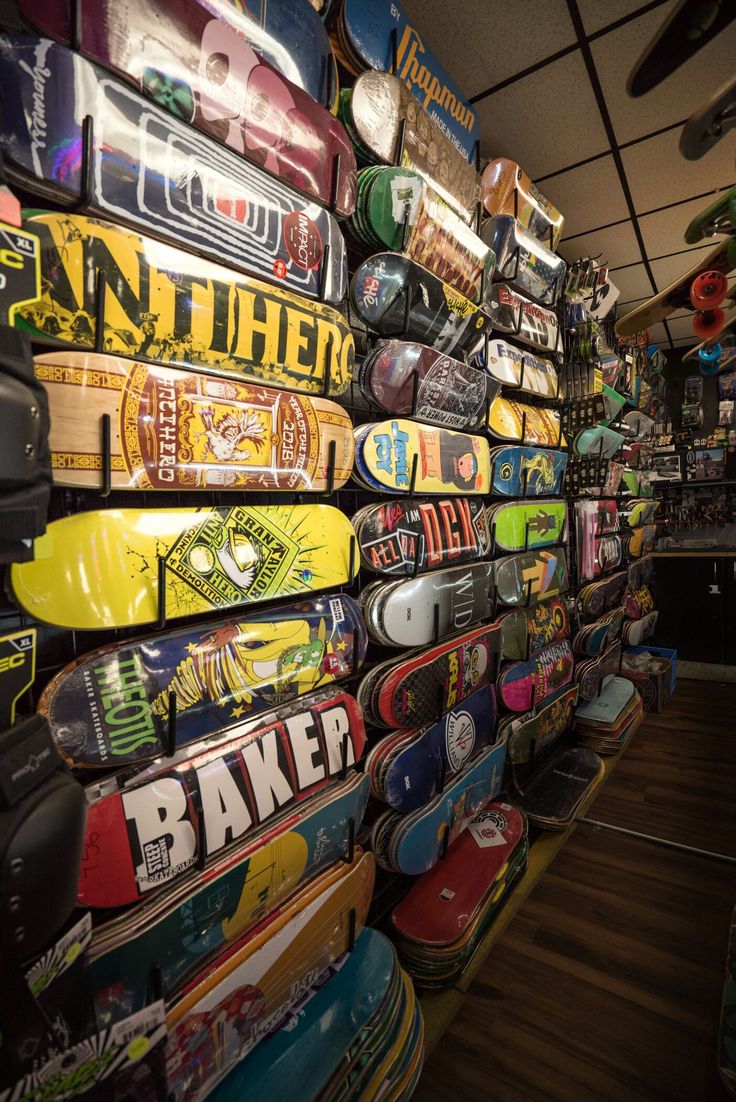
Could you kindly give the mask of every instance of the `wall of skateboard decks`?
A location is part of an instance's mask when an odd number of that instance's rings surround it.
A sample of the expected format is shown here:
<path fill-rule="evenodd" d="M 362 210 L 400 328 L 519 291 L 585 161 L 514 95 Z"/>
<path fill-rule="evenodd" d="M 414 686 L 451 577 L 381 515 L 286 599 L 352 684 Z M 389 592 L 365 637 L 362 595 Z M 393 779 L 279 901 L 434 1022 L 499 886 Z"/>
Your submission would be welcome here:
<path fill-rule="evenodd" d="M 651 594 L 654 512 L 646 445 L 663 413 L 663 357 L 641 337 L 615 338 L 605 269 L 586 258 L 568 267 L 555 252 L 565 221 L 516 164 L 479 148 L 474 112 L 435 57 L 410 55 L 412 32 L 395 1 L 347 0 L 319 12 L 302 0 L 236 6 L 216 0 L 17 2 L 0 37 L 3 273 L 1 371 L 5 439 L 0 557 L 7 567 L 0 647 L 0 968 L 8 997 L 0 1014 L 0 1099 L 225 1100 L 302 1099 L 408 1099 L 424 1059 L 421 991 L 456 983 L 524 873 L 529 850 L 544 831 L 566 828 L 603 778 L 603 758 L 624 748 L 657 695 L 663 661 L 643 648 L 657 621 Z"/>

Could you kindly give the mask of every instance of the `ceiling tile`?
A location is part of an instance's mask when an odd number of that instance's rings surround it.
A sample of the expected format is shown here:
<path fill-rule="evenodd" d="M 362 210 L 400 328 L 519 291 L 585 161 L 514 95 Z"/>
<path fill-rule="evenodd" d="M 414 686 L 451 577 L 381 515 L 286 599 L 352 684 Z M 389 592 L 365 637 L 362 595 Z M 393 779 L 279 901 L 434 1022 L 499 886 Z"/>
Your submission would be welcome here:
<path fill-rule="evenodd" d="M 652 257 L 662 256 L 672 253 L 703 247 L 702 242 L 692 246 L 686 245 L 683 237 L 685 229 L 693 218 L 707 207 L 711 200 L 702 198 L 689 201 L 638 219 L 640 228 L 648 255 Z M 706 248 L 711 242 L 706 242 Z"/>
<path fill-rule="evenodd" d="M 602 263 L 611 268 L 641 261 L 641 253 L 632 223 L 628 221 L 606 229 L 598 230 L 562 242 L 558 250 L 565 260 L 571 261 L 579 257 L 600 257 Z"/>
<path fill-rule="evenodd" d="M 646 301 L 651 296 L 647 295 L 642 297 L 636 298 L 632 300 L 623 301 L 619 298 L 617 302 L 619 316 L 623 316 L 623 314 L 631 311 L 637 305 Z M 618 285 L 615 278 L 611 275 L 612 280 L 617 287 Z"/>
<path fill-rule="evenodd" d="M 620 301 L 627 302 L 639 298 L 647 299 L 653 294 L 650 280 L 643 263 L 611 271 L 611 278 L 620 291 Z"/>
<path fill-rule="evenodd" d="M 543 194 L 549 198 L 565 217 L 564 234 L 570 235 L 592 231 L 597 227 L 614 221 L 628 219 L 629 212 L 612 156 L 608 155 L 580 167 L 556 175 L 540 184 Z"/>
<path fill-rule="evenodd" d="M 692 346 L 694 344 L 694 340 L 692 336 L 687 339 L 682 338 L 678 340 L 673 341 L 674 347 L 679 348 L 684 348 Z"/>
<path fill-rule="evenodd" d="M 693 332 L 692 323 L 692 315 L 678 317 L 672 316 L 667 319 L 667 324 L 673 340 L 689 338 L 692 343 L 696 342 L 697 338 Z"/>
<path fill-rule="evenodd" d="M 580 51 L 571 53 L 476 103 L 481 130 L 482 149 L 486 157 L 507 156 L 518 162 L 532 178 L 557 172 L 567 166 L 606 150 L 608 142 Z"/>
<path fill-rule="evenodd" d="M 651 266 L 659 291 L 663 290 L 669 286 L 693 268 L 698 258 L 687 254 L 683 256 L 675 256 L 651 261 Z M 702 261 L 704 261 L 707 250 L 703 250 Z"/>
<path fill-rule="evenodd" d="M 564 48 L 573 44 L 576 38 L 565 0 L 525 0 L 523 14 L 516 18 L 500 18 L 497 6 L 485 0 L 466 0 L 449 8 L 446 0 L 402 0 L 402 6 L 407 17 L 426 45 L 442 63 L 468 97 L 472 97 Z"/>
<path fill-rule="evenodd" d="M 642 213 L 701 194 L 731 186 L 735 177 L 733 144 L 728 139 L 720 141 L 699 161 L 687 161 L 680 155 L 678 147 L 679 130 L 674 130 L 622 150 L 621 155 L 636 211 Z M 710 200 L 703 199 L 703 210 Z"/>
<path fill-rule="evenodd" d="M 592 34 L 617 21 L 629 15 L 643 6 L 643 0 L 578 0 L 578 5 L 586 33 Z M 666 8 L 658 9 L 664 13 Z"/>
<path fill-rule="evenodd" d="M 649 335 L 652 343 L 663 344 L 669 347 L 670 341 L 666 331 L 662 323 L 658 323 L 648 328 Z"/>

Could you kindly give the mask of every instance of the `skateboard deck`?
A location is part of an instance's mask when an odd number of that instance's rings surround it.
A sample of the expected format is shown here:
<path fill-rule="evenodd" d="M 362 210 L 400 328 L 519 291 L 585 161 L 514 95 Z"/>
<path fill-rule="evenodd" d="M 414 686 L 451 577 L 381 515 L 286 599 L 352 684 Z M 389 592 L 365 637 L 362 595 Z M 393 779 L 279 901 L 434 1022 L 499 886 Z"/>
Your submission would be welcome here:
<path fill-rule="evenodd" d="M 650 585 L 654 577 L 654 559 L 652 555 L 647 555 L 634 562 L 630 563 L 628 567 L 628 584 L 630 588 L 636 588 L 642 585 Z"/>
<path fill-rule="evenodd" d="M 491 488 L 493 493 L 509 497 L 527 497 L 552 496 L 560 493 L 568 458 L 565 452 L 523 447 L 510 446 L 491 449 Z"/>
<path fill-rule="evenodd" d="M 692 310 L 690 294 L 693 282 L 698 275 L 705 272 L 715 271 L 728 275 L 736 265 L 736 246 L 730 238 L 717 245 L 698 260 L 686 273 L 668 287 L 630 312 L 615 323 L 615 332 L 622 337 L 631 336 L 654 325 L 679 309 Z"/>
<path fill-rule="evenodd" d="M 549 249 L 523 227 L 519 221 L 510 214 L 498 214 L 485 221 L 482 231 L 482 239 L 493 251 L 496 260 L 495 275 L 497 279 L 506 281 L 525 295 L 544 306 L 554 306 L 564 287 L 567 266 L 564 260 Z"/>
<path fill-rule="evenodd" d="M 346 289 L 346 260 L 344 242 L 336 221 L 329 212 L 228 149 L 220 147 L 79 55 L 46 39 L 7 35 L 0 37 L 0 77 L 4 86 L 3 125 L 0 142 L 9 177 L 27 190 L 64 204 L 77 200 L 89 212 L 105 214 L 217 262 L 223 261 L 250 275 L 271 280 L 311 298 L 341 303 Z M 54 141 L 39 146 L 35 138 L 34 119 L 42 117 Z M 40 51 L 47 74 L 40 84 L 33 76 Z M 93 125 L 83 140 L 84 117 L 93 118 Z M 59 147 L 70 151 L 62 159 L 55 155 Z"/>
<path fill-rule="evenodd" d="M 444 129 L 426 111 L 398 78 L 386 72 L 368 71 L 359 75 L 352 89 L 341 92 L 338 112 L 360 155 L 366 160 L 413 169 L 469 224 L 474 221 L 481 196 L 481 179 L 477 172 Z"/>
<path fill-rule="evenodd" d="M 400 939 L 438 948 L 451 946 L 465 934 L 517 848 L 523 841 L 527 832 L 526 818 L 519 809 L 507 803 L 491 802 L 469 823 L 467 828 L 448 850 L 447 857 L 417 880 L 391 914 L 391 926 Z"/>
<path fill-rule="evenodd" d="M 621 635 L 625 611 L 621 608 L 617 608 L 608 613 L 598 621 L 586 625 L 580 628 L 573 638 L 573 648 L 576 653 L 592 657 L 597 656 Z"/>
<path fill-rule="evenodd" d="M 632 506 L 625 515 L 626 524 L 633 529 L 652 523 L 659 509 L 661 504 L 658 500 L 642 499 L 642 500 L 626 503 Z"/>
<path fill-rule="evenodd" d="M 38 302 L 41 296 L 40 249 L 38 238 L 33 233 L 27 232 L 7 222 L 0 215 L 0 325 L 15 325 L 20 317 L 22 309 Z M 16 220 L 20 226 L 20 214 Z M 0 202 L 3 195 L 0 190 Z"/>
<path fill-rule="evenodd" d="M 448 497 L 435 499 L 406 498 L 364 507 L 351 520 L 357 536 L 361 564 L 375 573 L 391 575 L 411 575 L 485 558 L 490 549 L 488 510 L 479 498 Z"/>
<path fill-rule="evenodd" d="M 733 234 L 736 230 L 736 186 L 719 194 L 715 200 L 690 222 L 685 232 L 684 239 L 687 244 L 695 244 L 706 238 L 726 233 Z"/>
<path fill-rule="evenodd" d="M 349 854 L 350 821 L 359 829 L 369 796 L 368 778 L 354 773 L 343 782 L 334 783 L 307 804 L 300 814 L 283 814 L 274 825 L 207 869 L 180 881 L 171 891 L 151 897 L 96 926 L 89 955 L 90 985 L 101 1020 L 127 1013 L 125 1008 L 142 1009 L 150 999 L 152 975 L 158 964 L 162 991 L 169 1001 L 221 950 L 239 940 L 272 911 L 282 906 L 297 889 Z"/>
<path fill-rule="evenodd" d="M 431 723 L 483 685 L 492 683 L 495 675 L 496 655 L 500 640 L 500 626 L 494 623 L 472 628 L 427 650 L 411 652 L 400 660 L 388 660 L 385 669 L 373 670 L 362 681 L 358 690 L 358 698 L 365 715 L 378 724 L 394 728 L 408 728 Z"/>
<path fill-rule="evenodd" d="M 524 764 L 532 761 L 536 754 L 549 749 L 571 725 L 578 696 L 578 685 L 569 684 L 558 689 L 548 696 L 538 708 L 523 715 L 511 715 L 499 724 L 499 736 L 507 739 L 507 749 L 508 760 L 513 764 Z"/>
<path fill-rule="evenodd" d="M 355 935 L 359 934 L 365 922 L 374 880 L 374 864 L 370 853 L 357 856 L 351 865 L 334 866 L 296 896 L 279 912 L 269 917 L 247 938 L 222 954 L 207 972 L 194 979 L 167 1012 L 167 1087 L 177 1102 L 200 1102 L 239 1059 L 246 1055 L 266 1033 L 279 1025 L 299 996 L 304 981 L 325 969 L 344 952 L 350 941 L 350 913 L 354 911 Z M 198 1042 L 193 1059 L 193 1039 Z"/>
<path fill-rule="evenodd" d="M 564 829 L 573 821 L 581 805 L 602 780 L 605 773 L 603 763 L 597 754 L 587 749 L 573 748 L 557 753 L 527 787 L 517 801 L 531 823 L 544 829 Z"/>
<path fill-rule="evenodd" d="M 450 139 L 468 161 L 472 160 L 480 136 L 477 115 L 454 82 L 411 24 L 398 1 L 390 7 L 381 0 L 344 0 L 338 13 L 337 26 L 338 57 L 354 77 L 367 68 L 387 73 L 392 72 L 415 95 L 427 114 Z"/>
<path fill-rule="evenodd" d="M 575 436 L 573 443 L 575 453 L 579 455 L 588 456 L 605 459 L 611 459 L 622 447 L 625 439 L 623 435 L 607 427 L 598 425 L 584 429 Z"/>
<path fill-rule="evenodd" d="M 342 394 L 350 383 L 354 359 L 354 338 L 344 316 L 329 306 L 307 300 L 107 222 L 67 213 L 26 212 L 25 228 L 40 238 L 42 293 L 40 303 L 19 309 L 19 322 L 33 340 L 92 349 L 143 360 L 153 360 L 313 393 Z M 99 289 L 102 276 L 106 280 L 104 297 Z"/>
<path fill-rule="evenodd" d="M 355 155 L 343 128 L 324 106 L 331 107 L 334 96 L 333 60 L 321 25 L 298 3 L 293 10 L 291 28 L 285 20 L 288 3 L 263 4 L 264 27 L 259 24 L 257 10 L 220 3 L 200 3 L 196 0 L 158 7 L 156 19 L 147 18 L 145 10 L 133 0 L 95 2 L 83 0 L 77 10 L 80 53 L 111 71 L 165 109 L 325 205 L 331 205 L 344 216 L 354 208 L 356 181 Z M 71 41 L 71 21 L 67 16 L 64 36 L 57 16 L 67 3 L 50 3 L 40 12 L 24 0 L 18 6 L 43 33 Z M 284 54 L 272 36 L 278 24 L 279 37 L 289 53 Z M 262 54 L 271 47 L 269 61 Z M 305 56 L 307 41 L 312 52 Z M 330 80 L 324 82 L 325 66 Z"/>
<path fill-rule="evenodd" d="M 628 621 L 623 625 L 622 640 L 622 644 L 630 646 L 640 645 L 652 637 L 655 633 L 658 616 L 658 611 L 652 611 L 642 616 L 638 621 Z"/>
<path fill-rule="evenodd" d="M 621 602 L 628 580 L 627 571 L 621 571 L 584 585 L 579 591 L 577 599 L 577 606 L 580 616 L 587 620 L 596 619 L 606 610 Z"/>
<path fill-rule="evenodd" d="M 315 990 L 298 1003 L 281 1028 L 259 1042 L 255 1049 L 231 1071 L 212 1096 L 215 1102 L 277 1102 L 288 1097 L 298 1071 L 300 1099 L 306 1102 L 324 1097 L 328 1084 L 343 1077 L 346 1057 L 365 1035 L 371 1036 L 376 1025 L 376 1017 L 388 1001 L 394 986 L 399 980 L 399 967 L 394 947 L 385 935 L 374 929 L 365 928 L 357 939 L 354 950 L 330 966 Z"/>
<path fill-rule="evenodd" d="M 729 25 L 736 16 L 736 12 L 729 3 L 704 3 L 700 0 L 682 0 L 670 11 L 634 66 L 627 81 L 627 91 L 630 96 L 637 97 L 649 92 L 667 78 Z"/>
<path fill-rule="evenodd" d="M 382 580 L 372 583 L 361 592 L 359 600 L 369 633 L 377 642 L 385 646 L 412 647 L 430 644 L 482 620 L 491 619 L 493 609 L 494 567 L 492 563 L 485 562 L 444 568 L 413 579 L 400 579 L 390 582 Z"/>
<path fill-rule="evenodd" d="M 185 509 L 115 509 L 78 513 L 50 523 L 45 534 L 34 541 L 34 561 L 13 565 L 11 572 L 12 593 L 21 607 L 41 621 L 70 629 L 91 630 L 156 622 L 165 606 L 167 617 L 178 618 L 352 583 L 356 565 L 349 562 L 353 531 L 348 518 L 333 506 L 311 505 Z M 162 573 L 158 565 L 161 558 L 166 562 Z"/>
<path fill-rule="evenodd" d="M 192 744 L 188 756 L 180 754 L 175 765 L 161 758 L 140 770 L 131 769 L 108 782 L 87 786 L 87 841 L 81 865 L 78 899 L 81 906 L 106 907 L 124 905 L 160 889 L 197 867 L 204 867 L 225 850 L 244 843 L 283 812 L 300 805 L 361 758 L 365 745 L 365 729 L 354 698 L 338 691 L 311 703 L 309 697 L 292 708 L 290 713 L 272 713 L 260 720 L 237 723 L 218 738 Z"/>
<path fill-rule="evenodd" d="M 490 316 L 426 269 L 405 257 L 392 253 L 378 253 L 358 266 L 350 285 L 350 300 L 361 321 L 381 336 L 414 340 L 424 343 L 447 355 L 474 352 L 491 324 Z"/>
<path fill-rule="evenodd" d="M 376 249 L 401 252 L 434 273 L 439 278 L 475 303 L 483 303 L 489 294 L 495 259 L 493 248 L 486 244 L 425 180 L 415 171 L 401 167 L 376 166 L 360 170 L 358 180 L 357 209 L 347 225 L 360 244 Z"/>
<path fill-rule="evenodd" d="M 500 214 L 512 215 L 539 240 L 547 240 L 553 250 L 557 248 L 564 224 L 564 218 L 542 194 L 516 162 L 502 157 L 487 162 L 482 175 L 483 201 L 486 212 L 492 216 Z"/>
<path fill-rule="evenodd" d="M 716 365 L 716 369 L 720 370 L 736 353 L 736 314 L 727 318 L 718 334 L 687 350 L 683 356 L 683 362 L 697 360 L 705 366 Z"/>
<path fill-rule="evenodd" d="M 355 474 L 371 488 L 382 492 L 405 493 L 414 489 L 421 494 L 445 494 L 449 492 L 484 495 L 490 493 L 490 464 L 488 443 L 484 438 L 402 419 L 395 419 L 361 427 L 355 430 Z"/>
<path fill-rule="evenodd" d="M 551 643 L 567 638 L 570 628 L 567 602 L 561 598 L 551 598 L 531 608 L 506 612 L 501 619 L 502 632 L 501 639 L 501 657 L 505 659 L 523 659 L 536 653 Z"/>
<path fill-rule="evenodd" d="M 525 350 L 521 350 L 501 339 L 492 338 L 482 345 L 475 357 L 475 361 L 491 378 L 499 383 L 530 393 L 552 398 L 557 397 L 559 388 L 558 372 L 550 360 L 536 356 Z"/>
<path fill-rule="evenodd" d="M 731 76 L 690 115 L 681 132 L 679 144 L 680 154 L 690 160 L 698 159 L 711 150 L 734 125 L 734 105 L 736 101 L 736 77 Z"/>
<path fill-rule="evenodd" d="M 379 342 L 374 350 L 365 356 L 359 370 L 359 384 L 367 399 L 389 414 L 415 417 L 420 420 L 452 429 L 462 429 L 474 425 L 481 419 L 488 393 L 493 396 L 494 384 L 489 382 L 483 373 L 461 362 L 418 343 L 394 340 Z"/>
<path fill-rule="evenodd" d="M 496 700 L 494 686 L 486 685 L 470 695 L 463 703 L 455 706 L 436 723 L 417 729 L 392 733 L 374 744 L 365 762 L 365 771 L 370 776 L 372 793 L 396 811 L 409 812 L 424 806 L 440 792 L 449 778 L 462 771 L 477 754 L 496 741 Z"/>
<path fill-rule="evenodd" d="M 530 607 L 566 592 L 569 584 L 566 552 L 564 546 L 505 556 L 495 560 L 495 581 L 498 600 L 506 605 Z"/>
<path fill-rule="evenodd" d="M 626 592 L 624 604 L 624 611 L 627 619 L 637 620 L 654 610 L 654 603 L 651 591 L 646 584 L 638 585 L 633 585 L 629 580 L 629 585 Z"/>
<path fill-rule="evenodd" d="M 555 352 L 561 349 L 561 336 L 556 316 L 554 312 L 528 299 L 507 284 L 501 282 L 492 284 L 491 295 L 484 305 L 493 328 L 505 333 L 512 333 L 516 339 L 543 351 Z"/>
<path fill-rule="evenodd" d="M 579 689 L 579 700 L 584 701 L 592 700 L 599 693 L 602 682 L 606 676 L 618 673 L 621 665 L 621 642 L 617 639 L 604 651 L 597 656 L 576 664 L 574 676 Z"/>
<path fill-rule="evenodd" d="M 554 692 L 572 682 L 574 661 L 572 647 L 568 639 L 550 644 L 526 660 L 508 664 L 503 667 L 497 679 L 496 685 L 499 703 L 509 711 L 524 712 L 534 708 Z"/>
<path fill-rule="evenodd" d="M 560 415 L 557 410 L 536 407 L 509 400 L 500 395 L 493 400 L 490 406 L 488 416 L 488 428 L 493 435 L 501 439 L 523 444 L 553 448 L 566 447 L 566 441 L 561 428 Z"/>
<path fill-rule="evenodd" d="M 512 552 L 533 550 L 565 542 L 567 535 L 567 507 L 565 501 L 527 502 L 513 501 L 494 506 L 490 510 L 491 535 L 495 549 L 507 552 Z"/>
<path fill-rule="evenodd" d="M 638 557 L 642 555 L 647 554 L 654 549 L 657 531 L 657 524 L 646 524 L 634 530 L 629 538 L 626 549 L 630 557 Z"/>
<path fill-rule="evenodd" d="M 365 656 L 366 634 L 360 609 L 348 595 L 334 595 L 248 614 L 240 618 L 185 627 L 93 651 L 60 670 L 42 691 L 37 710 L 47 718 L 57 749 L 70 764 L 88 768 L 131 765 L 182 747 L 243 719 L 268 710 L 357 672 Z M 175 731 L 169 727 L 171 693 L 175 693 Z"/>
<path fill-rule="evenodd" d="M 506 754 L 506 742 L 497 742 L 479 755 L 460 773 L 428 804 L 416 811 L 406 814 L 388 810 L 375 821 L 371 836 L 371 846 L 378 865 L 388 870 L 416 876 L 425 872 L 439 861 L 446 840 L 449 846 L 458 837 L 473 818 L 488 802 L 496 797 L 500 791 Z"/>
<path fill-rule="evenodd" d="M 307 397 L 262 386 L 106 355 L 81 352 L 61 352 L 35 357 L 34 375 L 47 389 L 51 419 L 50 445 L 53 478 L 57 485 L 99 488 L 105 477 L 101 418 L 110 418 L 110 482 L 113 489 L 321 491 L 342 486 L 351 475 L 354 455 L 352 425 L 340 406 L 325 399 Z"/>
<path fill-rule="evenodd" d="M 171 10 L 158 5 L 156 19 L 145 18 L 146 14 L 133 0 L 116 3 L 84 0 L 76 12 L 69 0 L 53 0 L 41 10 L 30 0 L 19 0 L 18 5 L 24 16 L 40 31 L 71 46 L 77 32 L 81 52 L 100 59 L 114 68 L 127 71 L 129 52 L 142 48 L 140 58 L 148 62 L 161 49 L 168 63 L 177 56 L 177 71 L 185 58 L 193 57 L 192 67 L 204 69 L 203 78 L 210 84 L 227 82 L 228 90 L 237 85 L 237 71 L 233 33 L 247 43 L 271 66 L 305 91 L 315 101 L 330 109 L 334 106 L 337 85 L 334 60 L 327 35 L 318 14 L 309 5 L 298 0 L 257 0 L 247 5 L 231 5 L 220 0 L 186 0 Z M 211 58 L 213 45 L 224 55 L 209 73 L 205 63 Z M 204 53 L 204 45 L 198 36 L 205 26 L 216 42 L 208 42 L 209 58 Z M 213 19 L 218 21 L 215 29 L 209 26 Z"/>

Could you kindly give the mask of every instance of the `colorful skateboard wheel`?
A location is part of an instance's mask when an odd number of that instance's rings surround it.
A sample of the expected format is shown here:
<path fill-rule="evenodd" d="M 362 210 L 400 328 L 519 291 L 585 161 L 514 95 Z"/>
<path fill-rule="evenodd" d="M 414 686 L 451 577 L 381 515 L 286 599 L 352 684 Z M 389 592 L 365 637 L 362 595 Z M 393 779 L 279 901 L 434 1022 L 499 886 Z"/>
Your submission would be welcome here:
<path fill-rule="evenodd" d="M 701 363 L 701 371 L 703 364 L 710 365 L 718 362 L 722 353 L 722 347 L 720 343 L 718 343 L 708 348 L 704 348 L 699 351 L 698 356 Z"/>
<path fill-rule="evenodd" d="M 693 281 L 691 286 L 690 297 L 693 306 L 697 309 L 709 310 L 719 305 L 725 297 L 728 289 L 728 282 L 726 277 L 722 272 L 715 270 L 701 272 Z"/>
<path fill-rule="evenodd" d="M 725 312 L 719 306 L 709 310 L 696 313 L 693 318 L 693 331 L 702 341 L 717 334 L 721 329 L 725 321 Z"/>

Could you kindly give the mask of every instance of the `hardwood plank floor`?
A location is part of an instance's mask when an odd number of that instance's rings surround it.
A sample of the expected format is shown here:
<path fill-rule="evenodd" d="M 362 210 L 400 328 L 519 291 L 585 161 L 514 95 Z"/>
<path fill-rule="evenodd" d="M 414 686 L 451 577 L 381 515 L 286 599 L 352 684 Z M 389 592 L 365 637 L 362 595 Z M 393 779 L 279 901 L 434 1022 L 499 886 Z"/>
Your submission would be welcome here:
<path fill-rule="evenodd" d="M 427 1063 L 415 1097 L 418 1102 L 474 1097 L 489 1102 L 660 1102 L 720 1102 L 727 1097 L 716 1068 L 718 1017 L 730 916 L 736 900 L 736 866 L 581 823 L 493 950 L 468 989 L 467 999 Z M 688 682 L 681 684 L 666 713 L 648 717 L 589 814 L 687 844 L 736 854 L 731 794 L 736 762 L 736 687 Z M 632 808 L 639 814 L 634 824 L 626 812 Z"/>

